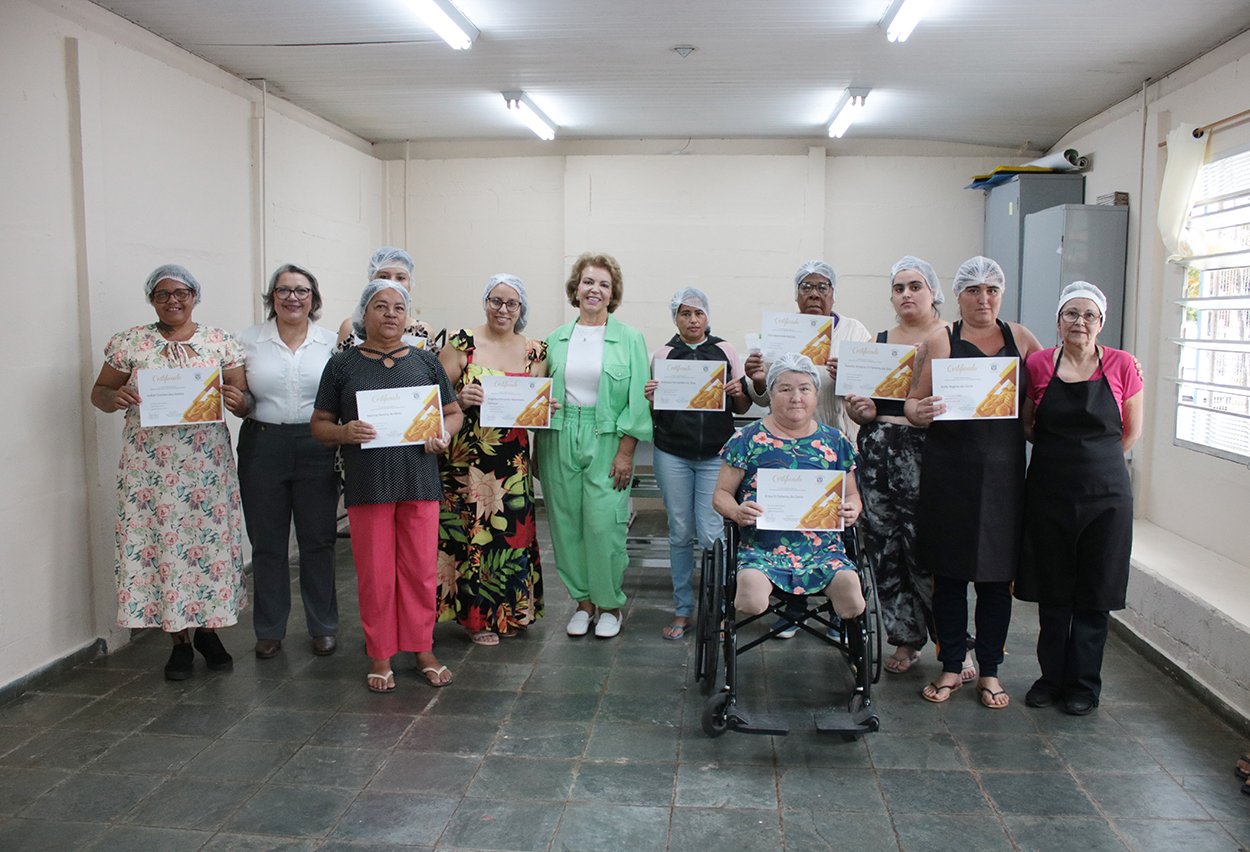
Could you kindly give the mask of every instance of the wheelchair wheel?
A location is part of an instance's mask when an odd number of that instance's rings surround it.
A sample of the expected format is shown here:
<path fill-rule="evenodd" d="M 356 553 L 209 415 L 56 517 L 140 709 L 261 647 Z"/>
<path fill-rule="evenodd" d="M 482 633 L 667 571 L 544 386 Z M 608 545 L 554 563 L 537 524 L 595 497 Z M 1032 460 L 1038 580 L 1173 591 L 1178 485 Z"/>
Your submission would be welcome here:
<path fill-rule="evenodd" d="M 728 731 L 728 723 L 726 711 L 728 707 L 730 697 L 728 691 L 720 691 L 706 702 L 702 715 L 701 722 L 704 733 L 710 737 L 717 737 Z"/>
<path fill-rule="evenodd" d="M 860 568 L 864 583 L 866 609 L 865 614 L 866 633 L 865 650 L 865 662 L 873 684 L 878 683 L 882 677 L 884 634 L 883 623 L 873 570 L 865 559 Z"/>
<path fill-rule="evenodd" d="M 696 625 L 696 680 L 703 683 L 706 691 L 711 690 L 717 672 L 720 649 L 720 624 L 723 610 L 724 544 L 718 540 L 711 551 L 705 551 L 701 576 Z"/>

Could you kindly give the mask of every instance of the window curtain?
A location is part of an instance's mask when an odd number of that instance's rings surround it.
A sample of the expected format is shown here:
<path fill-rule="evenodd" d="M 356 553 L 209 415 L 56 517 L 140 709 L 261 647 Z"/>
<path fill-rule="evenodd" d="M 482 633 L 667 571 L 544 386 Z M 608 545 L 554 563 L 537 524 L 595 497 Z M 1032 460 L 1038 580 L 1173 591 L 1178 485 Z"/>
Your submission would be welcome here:
<path fill-rule="evenodd" d="M 1209 134 L 1194 139 L 1193 132 L 1198 126 L 1184 123 L 1178 125 L 1167 135 L 1167 161 L 1159 197 L 1157 225 L 1170 261 L 1185 260 L 1192 252 L 1185 239 L 1186 222 L 1191 210 L 1194 189 L 1199 172 L 1205 161 Z"/>

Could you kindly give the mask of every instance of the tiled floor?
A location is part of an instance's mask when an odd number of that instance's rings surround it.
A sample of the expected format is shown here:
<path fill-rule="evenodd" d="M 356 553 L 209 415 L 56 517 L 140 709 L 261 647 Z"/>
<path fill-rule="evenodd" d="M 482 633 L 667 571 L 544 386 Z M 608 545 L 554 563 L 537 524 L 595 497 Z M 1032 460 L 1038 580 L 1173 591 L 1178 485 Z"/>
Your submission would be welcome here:
<path fill-rule="evenodd" d="M 522 637 L 493 648 L 472 647 L 454 625 L 436 629 L 437 652 L 457 676 L 444 691 L 425 686 L 406 659 L 392 695 L 369 694 L 347 542 L 341 560 L 342 648 L 333 658 L 313 658 L 295 615 L 286 651 L 268 662 L 254 659 L 249 623 L 222 632 L 237 661 L 233 673 L 207 673 L 199 658 L 194 679 L 177 685 L 161 677 L 169 640 L 154 634 L 0 708 L 0 850 L 233 850 L 544 850 L 829 850 L 935 852 L 946 850 L 1169 850 L 1234 852 L 1250 841 L 1250 802 L 1230 770 L 1248 743 L 1114 638 L 1108 649 L 1103 706 L 1084 720 L 1023 706 L 1022 696 L 1035 675 L 1031 608 L 1018 606 L 1003 677 L 1014 700 L 1005 711 L 984 710 L 966 688 L 941 707 L 924 703 L 916 693 L 938 671 L 929 648 L 921 665 L 903 677 L 886 674 L 875 695 L 884 730 L 852 744 L 811 733 L 811 710 L 846 690 L 842 659 L 810 637 L 771 643 L 744 661 L 743 693 L 752 707 L 787 714 L 794 730 L 789 737 L 704 736 L 698 723 L 704 698 L 690 677 L 693 643 L 664 641 L 659 634 L 669 615 L 666 547 L 634 549 L 624 633 L 616 640 L 568 639 L 562 629 L 572 608 L 553 569 L 547 571 L 548 617 Z"/>

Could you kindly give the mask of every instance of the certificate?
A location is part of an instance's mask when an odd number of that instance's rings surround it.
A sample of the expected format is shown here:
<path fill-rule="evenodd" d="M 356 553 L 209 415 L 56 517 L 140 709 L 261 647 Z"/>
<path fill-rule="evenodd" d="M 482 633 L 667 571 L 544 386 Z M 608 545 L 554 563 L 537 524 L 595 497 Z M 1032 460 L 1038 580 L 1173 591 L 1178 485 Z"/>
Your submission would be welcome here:
<path fill-rule="evenodd" d="M 653 406 L 655 410 L 705 410 L 724 411 L 726 363 L 713 361 L 657 360 L 654 364 L 655 378 L 660 382 L 654 393 Z"/>
<path fill-rule="evenodd" d="M 885 399 L 905 399 L 909 392 L 913 374 L 916 348 L 908 345 L 868 342 L 840 341 L 838 345 L 838 369 L 835 393 L 839 396 L 854 395 Z"/>
<path fill-rule="evenodd" d="M 844 499 L 845 485 L 845 471 L 827 470 L 759 469 L 756 474 L 757 501 L 764 512 L 757 520 L 757 528 L 765 530 L 802 531 L 809 530 L 839 531 L 843 529 L 843 520 L 838 512 Z"/>
<path fill-rule="evenodd" d="M 766 358 L 773 360 L 784 353 L 798 353 L 808 356 L 816 366 L 824 365 L 829 358 L 833 321 L 832 317 L 790 313 L 764 312 L 761 331 L 762 345 Z"/>
<path fill-rule="evenodd" d="M 429 385 L 361 391 L 355 392 L 359 419 L 373 426 L 377 432 L 376 438 L 361 445 L 363 449 L 398 446 L 404 444 L 422 444 L 431 439 L 439 438 L 443 433 L 442 406 L 438 385 Z"/>
<path fill-rule="evenodd" d="M 1010 419 L 1018 417 L 1018 358 L 974 358 L 936 359 L 932 361 L 933 395 L 942 397 L 947 410 L 934 420 L 1002 419 Z"/>
<path fill-rule="evenodd" d="M 526 428 L 530 429 L 549 428 L 551 406 L 552 382 L 551 378 L 539 378 L 485 375 L 479 377 L 484 396 L 480 411 L 481 426 L 497 428 Z"/>
<path fill-rule="evenodd" d="M 168 369 L 139 369 L 135 371 L 137 388 L 141 401 L 139 406 L 140 422 L 143 427 L 177 425 L 189 423 L 218 422 L 223 421 L 223 403 L 220 388 L 220 368 L 197 367 Z"/>

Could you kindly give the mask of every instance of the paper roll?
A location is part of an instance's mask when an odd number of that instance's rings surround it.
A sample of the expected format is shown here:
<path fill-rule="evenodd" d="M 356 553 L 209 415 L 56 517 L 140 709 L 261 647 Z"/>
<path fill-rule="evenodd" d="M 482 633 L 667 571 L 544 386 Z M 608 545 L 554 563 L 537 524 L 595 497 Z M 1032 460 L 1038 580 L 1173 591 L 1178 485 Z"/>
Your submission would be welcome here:
<path fill-rule="evenodd" d="M 1060 171 L 1076 171 L 1088 169 L 1090 162 L 1088 156 L 1080 156 L 1076 149 L 1066 149 L 1066 150 L 1048 155 L 1025 164 L 1026 167 L 1045 168 Z"/>

